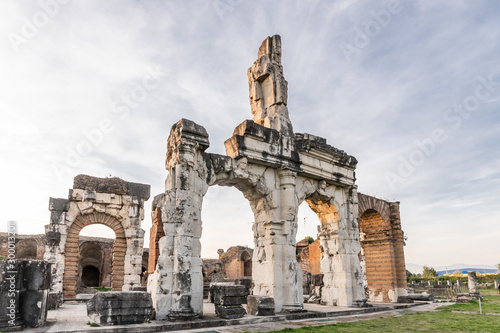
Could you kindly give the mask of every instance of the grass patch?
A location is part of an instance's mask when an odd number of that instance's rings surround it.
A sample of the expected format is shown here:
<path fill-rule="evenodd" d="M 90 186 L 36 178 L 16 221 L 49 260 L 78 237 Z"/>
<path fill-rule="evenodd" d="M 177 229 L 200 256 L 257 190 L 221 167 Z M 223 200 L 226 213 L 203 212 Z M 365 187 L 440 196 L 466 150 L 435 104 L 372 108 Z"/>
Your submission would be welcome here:
<path fill-rule="evenodd" d="M 294 329 L 286 329 L 274 332 L 312 333 L 347 332 L 368 332 L 372 333 L 383 332 L 498 332 L 500 325 L 500 316 L 489 316 L 476 314 L 460 313 L 456 313 L 451 311 L 462 311 L 479 312 L 479 306 L 477 300 L 466 304 L 458 304 L 449 306 L 441 307 L 435 312 L 428 312 L 411 314 L 395 317 L 384 318 L 337 324 L 320 326 L 312 326 Z M 500 313 L 500 296 L 496 290 L 480 290 L 481 295 L 485 298 L 482 302 L 483 313 Z"/>
<path fill-rule="evenodd" d="M 86 287 L 89 289 L 94 289 L 100 291 L 111 291 L 112 289 L 112 287 L 106 287 L 102 286 L 100 287 Z"/>
<path fill-rule="evenodd" d="M 372 333 L 383 332 L 497 332 L 500 325 L 500 317 L 494 316 L 486 316 L 445 312 L 440 311 L 438 312 L 431 312 L 411 314 L 398 317 L 393 317 L 362 321 L 320 326 L 312 326 L 295 329 L 287 329 L 272 332 L 314 333 L 343 332 L 368 332 Z"/>
<path fill-rule="evenodd" d="M 483 313 L 500 313 L 500 295 L 497 290 L 491 290 L 481 289 L 480 292 L 484 299 L 481 303 Z M 479 300 L 473 300 L 469 302 L 464 304 L 455 304 L 437 308 L 440 310 L 446 312 L 455 311 L 459 311 L 474 312 L 479 313 Z"/>

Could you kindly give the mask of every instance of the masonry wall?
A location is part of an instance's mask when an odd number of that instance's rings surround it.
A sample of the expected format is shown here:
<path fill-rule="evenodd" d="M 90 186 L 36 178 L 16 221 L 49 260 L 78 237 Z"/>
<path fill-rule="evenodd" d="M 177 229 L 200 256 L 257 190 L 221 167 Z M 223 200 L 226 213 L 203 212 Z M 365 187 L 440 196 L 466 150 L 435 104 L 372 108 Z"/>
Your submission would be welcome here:
<path fill-rule="evenodd" d="M 401 229 L 401 225 L 399 209 L 399 202 L 390 202 L 362 194 L 358 194 L 359 208 L 359 220 L 360 236 L 362 247 L 362 259 L 365 269 L 365 289 L 367 297 L 370 301 L 381 302 L 396 302 L 399 296 L 407 296 L 406 271 L 404 256 L 404 234 Z"/>
<path fill-rule="evenodd" d="M 311 274 L 320 274 L 321 272 L 320 268 L 321 260 L 321 252 L 319 247 L 320 243 L 319 239 L 314 242 L 310 244 L 308 248 L 310 264 L 310 270 Z"/>

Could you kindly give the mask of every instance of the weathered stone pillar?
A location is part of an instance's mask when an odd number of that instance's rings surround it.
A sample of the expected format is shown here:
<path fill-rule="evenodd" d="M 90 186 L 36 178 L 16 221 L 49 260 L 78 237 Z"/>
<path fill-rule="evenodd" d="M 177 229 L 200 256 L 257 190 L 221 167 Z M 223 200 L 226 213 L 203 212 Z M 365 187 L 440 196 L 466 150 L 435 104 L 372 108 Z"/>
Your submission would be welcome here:
<path fill-rule="evenodd" d="M 124 291 L 129 291 L 133 290 L 133 288 L 141 286 L 141 280 L 140 276 L 142 272 L 142 260 L 144 240 L 144 236 L 145 230 L 139 228 L 139 229 L 126 229 L 127 243 L 127 251 L 125 256 L 124 267 L 124 283 L 122 289 Z M 140 226 L 140 220 L 135 222 Z"/>
<path fill-rule="evenodd" d="M 397 300 L 399 296 L 408 296 L 407 288 L 406 267 L 404 255 L 404 234 L 401 227 L 400 208 L 399 209 L 400 203 L 398 202 L 391 202 L 390 205 L 390 217 L 392 232 L 392 236 L 394 240 L 393 246 L 394 252 L 394 270 L 396 278 L 395 293 L 395 297 L 394 301 L 398 301 Z"/>
<path fill-rule="evenodd" d="M 66 218 L 70 205 L 69 204 L 69 200 L 64 199 L 49 198 L 49 209 L 51 213 L 50 224 L 45 226 L 45 231 L 47 239 L 47 243 L 45 247 L 44 260 L 51 264 L 51 280 L 50 291 L 52 299 L 56 299 L 57 305 L 62 304 L 63 300 L 63 282 L 65 266 L 65 248 L 67 231 Z"/>
<path fill-rule="evenodd" d="M 168 141 L 166 167 L 169 172 L 165 185 L 165 203 L 162 209 L 163 228 L 166 236 L 159 241 L 160 255 L 155 273 L 149 276 L 148 290 L 151 294 L 156 312 L 156 319 L 185 320 L 203 315 L 203 285 L 201 251 L 201 211 L 203 197 L 208 189 L 206 170 L 202 153 L 209 146 L 208 135 L 205 129 L 191 121 L 184 119 L 173 125 Z"/>
<path fill-rule="evenodd" d="M 469 295 L 470 293 L 472 297 L 473 296 L 479 295 L 476 273 L 475 271 L 469 271 L 468 274 L 468 281 Z"/>
<path fill-rule="evenodd" d="M 282 251 L 283 255 L 282 261 L 282 281 L 276 281 L 274 285 L 278 285 L 282 282 L 283 305 L 282 310 L 291 312 L 303 310 L 302 270 L 296 259 L 296 252 L 297 214 L 298 210 L 297 197 L 295 189 L 296 172 L 284 169 L 278 171 L 280 186 L 280 219 L 283 223 L 282 233 L 283 237 Z"/>
<path fill-rule="evenodd" d="M 316 207 L 316 211 L 321 222 L 320 242 L 323 250 L 323 257 L 321 263 L 321 270 L 324 275 L 324 286 L 322 289 L 322 301 L 328 305 L 349 306 L 363 306 L 366 302 L 363 291 L 362 274 L 359 256 L 361 249 L 359 241 L 359 232 L 357 218 L 357 203 L 355 197 L 355 189 L 352 188 L 343 190 L 344 199 L 342 204 L 337 204 L 339 210 L 337 211 L 335 206 L 328 203 Z"/>

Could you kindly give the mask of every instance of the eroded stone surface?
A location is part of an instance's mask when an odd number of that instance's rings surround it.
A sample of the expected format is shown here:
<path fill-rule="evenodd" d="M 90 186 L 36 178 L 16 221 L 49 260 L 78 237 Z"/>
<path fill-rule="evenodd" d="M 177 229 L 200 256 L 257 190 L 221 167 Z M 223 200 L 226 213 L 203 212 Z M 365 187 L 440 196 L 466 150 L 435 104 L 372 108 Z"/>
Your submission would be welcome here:
<path fill-rule="evenodd" d="M 356 158 L 326 143 L 326 139 L 309 134 L 294 134 L 287 107 L 287 85 L 281 64 L 281 40 L 278 35 L 266 39 L 259 49 L 258 58 L 248 71 L 249 93 L 253 119 L 244 121 L 236 127 L 232 137 L 225 142 L 226 156 L 205 152 L 209 145 L 208 133 L 203 127 L 187 119 L 182 119 L 173 125 L 167 143 L 166 168 L 169 173 L 165 183 L 165 194 L 153 208 L 160 208 L 165 236 L 158 241 L 159 257 L 153 274 L 149 276 L 148 289 L 152 295 L 157 319 L 173 319 L 177 316 L 193 317 L 202 315 L 203 284 L 200 239 L 202 230 L 201 211 L 203 198 L 210 185 L 231 186 L 240 190 L 249 202 L 254 215 L 254 248 L 252 259 L 253 295 L 274 298 L 274 311 L 301 311 L 303 307 L 302 270 L 296 259 L 297 212 L 300 204 L 305 200 L 320 219 L 319 246 L 323 284 L 320 288 L 321 301 L 327 305 L 362 306 L 366 303 L 364 292 L 357 189 L 355 178 Z"/>
<path fill-rule="evenodd" d="M 258 316 L 270 316 L 275 315 L 275 308 L 274 299 L 271 297 L 258 296 L 252 295 L 247 296 L 247 311 L 249 315 Z"/>
<path fill-rule="evenodd" d="M 90 323 L 107 326 L 114 325 L 139 324 L 149 320 L 153 309 L 150 295 L 146 292 L 132 291 L 126 292 L 98 292 L 87 302 L 87 312 Z"/>
<path fill-rule="evenodd" d="M 7 331 L 22 329 L 22 325 L 32 328 L 42 326 L 45 322 L 47 317 L 49 289 L 50 285 L 50 266 L 48 262 L 37 260 L 6 260 L 2 259 L 0 262 L 0 304 L 3 310 L 0 313 L 0 329 Z"/>
<path fill-rule="evenodd" d="M 74 188 L 70 189 L 68 199 L 58 199 L 50 198 L 49 207 L 51 214 L 51 223 L 45 226 L 47 241 L 44 257 L 52 266 L 51 293 L 59 295 L 59 303 L 64 298 L 75 298 L 76 294 L 79 250 L 78 245 L 79 233 L 85 226 L 93 224 L 103 224 L 109 226 L 114 231 L 116 236 L 113 247 L 113 260 L 112 287 L 114 291 L 128 290 L 141 285 L 142 260 L 144 237 L 144 231 L 141 227 L 141 221 L 144 217 L 144 201 L 149 198 L 149 185 L 130 183 L 118 178 L 100 178 L 83 175 L 77 175 L 74 180 Z"/>

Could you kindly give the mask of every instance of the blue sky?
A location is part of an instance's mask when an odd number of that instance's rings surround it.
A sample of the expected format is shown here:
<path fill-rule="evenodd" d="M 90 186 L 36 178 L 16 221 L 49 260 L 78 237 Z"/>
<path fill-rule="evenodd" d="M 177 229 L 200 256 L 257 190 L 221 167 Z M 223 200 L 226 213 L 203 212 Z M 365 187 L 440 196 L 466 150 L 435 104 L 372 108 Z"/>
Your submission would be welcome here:
<path fill-rule="evenodd" d="M 203 125 L 210 134 L 210 152 L 225 154 L 223 143 L 241 121 L 251 118 L 246 71 L 256 58 L 258 47 L 267 36 L 278 34 L 282 36 L 284 73 L 289 85 L 289 112 L 296 132 L 306 132 L 325 137 L 330 144 L 355 156 L 359 162 L 356 174 L 359 191 L 401 203 L 403 229 L 407 235 L 406 262 L 438 266 L 461 262 L 493 265 L 500 262 L 498 239 L 500 232 L 500 42 L 500 5 L 495 1 L 252 1 L 241 0 L 189 1 L 46 1 L 1 1 L 0 6 L 0 157 L 1 208 L 0 231 L 6 231 L 8 220 L 18 221 L 20 233 L 44 233 L 43 226 L 49 222 L 48 197 L 66 197 L 74 176 L 81 173 L 102 177 L 117 176 L 129 181 L 151 184 L 153 196 L 162 192 L 167 173 L 164 168 L 166 141 L 172 124 L 184 117 Z M 236 189 L 210 188 L 203 206 L 204 230 L 202 241 L 203 257 L 216 257 L 216 250 L 237 244 L 252 245 L 251 212 L 248 203 Z M 315 234 L 317 220 L 305 205 L 299 212 L 299 237 Z M 151 225 L 149 200 L 143 228 L 148 231 Z M 87 232 L 106 236 L 104 231 L 97 229 Z"/>

